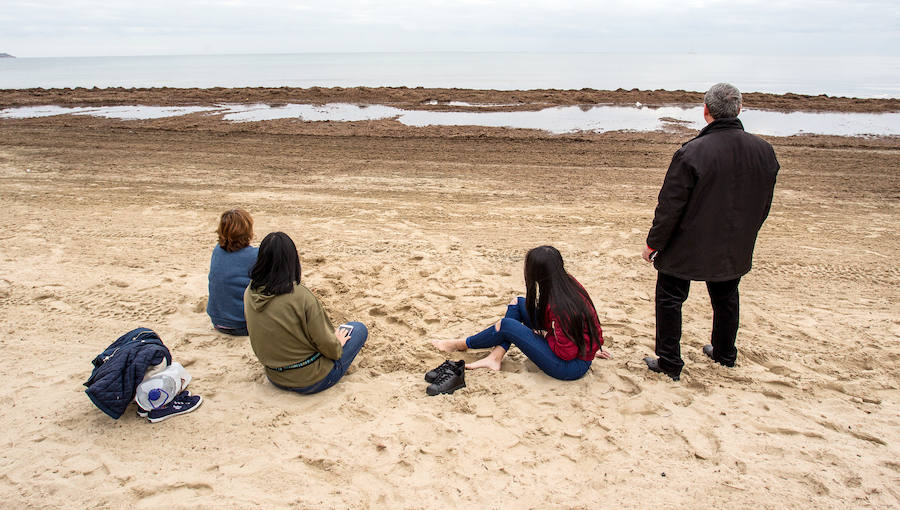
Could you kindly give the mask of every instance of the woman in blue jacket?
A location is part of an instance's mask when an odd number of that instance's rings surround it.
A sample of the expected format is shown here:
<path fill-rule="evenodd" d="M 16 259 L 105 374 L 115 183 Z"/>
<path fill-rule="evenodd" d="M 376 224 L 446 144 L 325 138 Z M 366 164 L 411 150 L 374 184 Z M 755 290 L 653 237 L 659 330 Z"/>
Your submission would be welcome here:
<path fill-rule="evenodd" d="M 247 327 L 244 313 L 243 294 L 250 281 L 250 270 L 257 260 L 258 248 L 249 245 L 253 235 L 253 220 L 248 212 L 237 207 L 223 213 L 217 230 L 218 244 L 214 247 L 210 263 L 209 278 L 209 297 L 207 307 L 207 312 L 216 330 L 230 335 L 243 336 L 248 335 Z"/>

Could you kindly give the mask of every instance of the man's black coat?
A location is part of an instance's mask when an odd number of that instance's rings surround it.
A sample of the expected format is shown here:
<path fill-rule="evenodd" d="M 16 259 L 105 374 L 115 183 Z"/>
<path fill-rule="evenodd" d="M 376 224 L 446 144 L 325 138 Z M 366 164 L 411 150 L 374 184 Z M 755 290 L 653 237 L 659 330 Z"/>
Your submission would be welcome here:
<path fill-rule="evenodd" d="M 659 195 L 653 223 L 647 238 L 647 246 L 659 251 L 654 264 L 660 272 L 688 280 L 715 281 L 733 280 L 750 271 L 753 251 L 758 232 L 770 210 L 777 173 L 780 167 L 770 143 L 744 131 L 741 121 L 735 117 L 711 121 L 694 139 L 685 143 L 674 155 Z"/>

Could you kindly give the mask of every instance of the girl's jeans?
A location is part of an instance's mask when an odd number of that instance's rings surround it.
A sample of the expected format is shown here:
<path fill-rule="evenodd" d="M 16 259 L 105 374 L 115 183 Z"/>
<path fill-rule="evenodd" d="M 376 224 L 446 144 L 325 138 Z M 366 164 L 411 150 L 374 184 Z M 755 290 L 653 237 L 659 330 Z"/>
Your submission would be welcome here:
<path fill-rule="evenodd" d="M 286 388 L 276 384 L 276 386 L 303 394 L 312 394 L 317 393 L 329 388 L 337 383 L 346 372 L 366 341 L 368 334 L 366 326 L 359 322 L 348 322 L 347 324 L 354 326 L 349 339 L 343 347 L 341 358 L 335 361 L 332 370 L 327 374 L 325 378 L 318 382 L 306 387 L 292 388 Z"/>
<path fill-rule="evenodd" d="M 246 326 L 238 328 L 230 328 L 214 324 L 214 329 L 222 333 L 234 336 L 248 336 L 249 334 Z"/>
<path fill-rule="evenodd" d="M 524 297 L 518 297 L 516 305 L 508 305 L 505 317 L 501 319 L 499 332 L 494 325 L 466 339 L 466 347 L 478 349 L 499 346 L 508 351 L 512 343 L 516 345 L 530 360 L 549 376 L 562 380 L 575 380 L 583 376 L 591 366 L 591 362 L 576 358 L 568 361 L 560 359 L 550 348 L 546 340 L 540 335 L 533 331 L 529 315 L 525 306 L 525 301 Z"/>

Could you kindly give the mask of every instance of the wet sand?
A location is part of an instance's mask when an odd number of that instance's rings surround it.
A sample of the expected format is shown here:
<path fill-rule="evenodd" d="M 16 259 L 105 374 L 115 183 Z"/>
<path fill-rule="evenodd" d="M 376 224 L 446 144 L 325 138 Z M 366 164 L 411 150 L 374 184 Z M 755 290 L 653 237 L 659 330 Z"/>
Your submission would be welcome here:
<path fill-rule="evenodd" d="M 135 508 L 333 507 L 398 508 L 466 504 L 483 508 L 643 508 L 663 496 L 672 508 L 886 508 L 900 505 L 900 412 L 897 363 L 900 359 L 900 271 L 892 261 L 900 246 L 900 140 L 895 138 L 770 137 L 782 165 L 771 214 L 760 235 L 752 272 L 743 279 L 739 363 L 732 370 L 713 364 L 699 351 L 710 335 L 711 314 L 703 284 L 695 284 L 685 308 L 683 351 L 687 366 L 679 384 L 647 371 L 640 359 L 653 351 L 655 273 L 639 256 L 670 155 L 694 132 L 548 134 L 537 131 L 469 127 L 411 128 L 392 121 L 316 123 L 293 120 L 235 124 L 199 114 L 166 119 L 127 121 L 72 116 L 0 121 L 0 226 L 0 344 L 4 351 L 2 498 L 20 508 L 68 507 Z M 246 339 L 218 335 L 205 314 L 207 272 L 218 214 L 234 205 L 248 209 L 256 220 L 257 241 L 274 229 L 287 232 L 298 243 L 306 284 L 320 296 L 334 321 L 359 320 L 369 325 L 371 337 L 348 375 L 335 387 L 314 397 L 290 394 L 269 385 Z M 596 303 L 613 359 L 596 361 L 583 380 L 553 381 L 513 349 L 500 372 L 469 372 L 466 388 L 448 396 L 426 397 L 423 374 L 445 359 L 428 340 L 465 337 L 496 320 L 510 298 L 523 292 L 522 267 L 525 250 L 540 244 L 554 244 Z M 572 104 L 697 103 L 698 93 L 653 91 L 538 91 L 516 92 L 362 88 L 358 89 L 269 89 L 0 91 L 0 107 L 36 104 L 213 104 L 217 102 L 370 102 L 441 109 L 440 101 Z M 82 391 L 94 357 L 121 334 L 137 326 L 152 327 L 194 378 L 189 389 L 205 398 L 198 411 L 153 425 L 129 411 L 115 422 L 93 406 Z M 897 101 L 747 94 L 744 106 L 787 110 L 898 111 Z M 484 352 L 467 352 L 452 359 L 478 360 Z"/>

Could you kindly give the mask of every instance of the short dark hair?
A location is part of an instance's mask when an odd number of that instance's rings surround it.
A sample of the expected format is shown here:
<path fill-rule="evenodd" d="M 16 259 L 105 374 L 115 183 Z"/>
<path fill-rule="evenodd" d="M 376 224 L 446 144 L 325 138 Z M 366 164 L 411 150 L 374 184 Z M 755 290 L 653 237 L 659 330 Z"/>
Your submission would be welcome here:
<path fill-rule="evenodd" d="M 267 234 L 260 244 L 256 262 L 250 272 L 250 288 L 266 295 L 278 295 L 292 293 L 295 285 L 300 283 L 302 271 L 298 253 L 295 244 L 288 235 L 282 232 L 275 232 Z"/>
<path fill-rule="evenodd" d="M 235 208 L 222 213 L 217 231 L 219 246 L 228 252 L 232 252 L 237 251 L 249 245 L 253 235 L 253 222 L 252 218 L 248 212 L 239 208 Z"/>
<path fill-rule="evenodd" d="M 733 85 L 724 82 L 713 85 L 706 93 L 704 97 L 704 102 L 708 109 L 710 114 L 714 119 L 727 118 L 733 118 L 737 117 L 740 111 L 742 103 L 742 99 L 740 91 Z"/>

